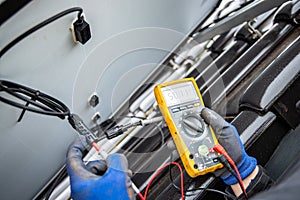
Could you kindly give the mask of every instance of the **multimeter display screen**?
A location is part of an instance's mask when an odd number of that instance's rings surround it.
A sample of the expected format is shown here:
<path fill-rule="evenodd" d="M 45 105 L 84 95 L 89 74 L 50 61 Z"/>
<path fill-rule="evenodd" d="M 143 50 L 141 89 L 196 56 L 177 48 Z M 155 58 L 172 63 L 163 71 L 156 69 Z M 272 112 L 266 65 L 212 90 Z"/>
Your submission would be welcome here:
<path fill-rule="evenodd" d="M 166 86 L 162 88 L 162 92 L 166 102 L 167 106 L 171 106 L 192 101 L 199 99 L 199 98 L 192 82 L 185 82 L 183 83 L 176 84 L 174 85 Z"/>

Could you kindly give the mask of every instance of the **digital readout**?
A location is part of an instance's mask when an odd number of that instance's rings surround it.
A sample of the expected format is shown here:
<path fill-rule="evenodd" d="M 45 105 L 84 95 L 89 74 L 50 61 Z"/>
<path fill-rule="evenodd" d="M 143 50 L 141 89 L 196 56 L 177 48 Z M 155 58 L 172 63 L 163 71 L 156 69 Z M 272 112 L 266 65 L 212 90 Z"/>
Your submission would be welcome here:
<path fill-rule="evenodd" d="M 162 88 L 162 92 L 166 102 L 167 106 L 171 106 L 184 103 L 195 100 L 199 99 L 199 98 L 192 82 L 186 82 L 177 84 L 174 85 L 166 86 Z"/>

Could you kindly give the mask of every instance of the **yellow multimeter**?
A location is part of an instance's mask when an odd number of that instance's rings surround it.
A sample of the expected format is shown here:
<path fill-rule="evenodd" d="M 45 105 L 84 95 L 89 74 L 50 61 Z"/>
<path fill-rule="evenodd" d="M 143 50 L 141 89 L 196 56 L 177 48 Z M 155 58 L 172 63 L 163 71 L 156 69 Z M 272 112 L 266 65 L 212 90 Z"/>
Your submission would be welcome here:
<path fill-rule="evenodd" d="M 224 166 L 218 161 L 218 153 L 211 150 L 218 142 L 212 129 L 205 123 L 200 114 L 204 106 L 204 105 L 198 86 L 193 78 L 186 78 L 179 80 L 173 81 L 157 85 L 154 90 L 155 96 L 158 104 L 173 138 L 182 161 L 189 176 L 194 177 L 205 174 L 209 172 L 212 172 Z"/>

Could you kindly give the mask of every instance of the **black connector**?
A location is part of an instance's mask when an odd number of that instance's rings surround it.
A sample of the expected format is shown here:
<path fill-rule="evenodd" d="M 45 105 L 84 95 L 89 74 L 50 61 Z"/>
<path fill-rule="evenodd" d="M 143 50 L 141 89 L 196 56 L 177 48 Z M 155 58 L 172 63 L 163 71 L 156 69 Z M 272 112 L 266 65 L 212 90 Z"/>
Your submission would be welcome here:
<path fill-rule="evenodd" d="M 220 154 L 218 158 L 219 160 L 228 171 L 236 177 L 236 173 L 235 172 L 232 168 L 230 164 L 223 154 L 221 154 L 221 156 Z"/>
<path fill-rule="evenodd" d="M 108 139 L 111 139 L 116 137 L 124 133 L 129 129 L 133 127 L 140 126 L 142 126 L 142 122 L 140 121 L 132 123 L 131 123 L 124 125 L 116 126 L 106 131 L 105 134 Z"/>
<path fill-rule="evenodd" d="M 121 126 L 117 126 L 113 128 L 106 131 L 105 134 L 108 139 L 111 139 L 116 137 L 124 133 L 124 131 Z"/>
<path fill-rule="evenodd" d="M 70 114 L 68 118 L 68 120 L 70 124 L 78 133 L 86 138 L 88 144 L 92 144 L 91 143 L 96 141 L 96 143 L 98 139 L 97 138 L 86 125 L 83 121 L 78 115 L 74 114 Z"/>
<path fill-rule="evenodd" d="M 83 16 L 80 17 L 80 18 L 76 20 L 73 24 L 74 30 L 75 40 L 81 43 L 81 44 L 85 44 L 91 37 L 91 32 L 89 24 L 85 21 Z"/>
<path fill-rule="evenodd" d="M 80 22 L 82 17 L 83 9 L 79 7 L 74 7 L 69 9 L 68 9 L 61 12 L 47 19 L 31 28 L 22 34 L 20 35 L 8 44 L 1 50 L 0 51 L 0 58 L 11 48 L 14 46 L 19 42 L 31 34 L 45 26 L 68 14 L 75 12 L 78 12 L 77 18 L 78 23 Z M 87 30 L 86 29 L 87 26 L 83 24 L 83 26 L 81 26 L 81 30 Z M 83 41 L 85 40 L 87 41 L 88 39 L 86 40 L 87 37 L 86 36 L 84 40 L 80 39 Z M 82 27 L 86 27 L 83 29 L 82 28 Z M 90 35 L 90 30 L 89 29 L 89 33 Z M 74 36 L 75 38 L 75 34 L 74 32 Z M 86 33 L 83 35 L 87 35 Z M 92 36 L 88 37 L 90 38 Z M 87 24 L 86 21 L 85 23 Z M 78 31 L 81 32 L 83 31 Z M 80 29 L 80 26 L 79 27 Z"/>

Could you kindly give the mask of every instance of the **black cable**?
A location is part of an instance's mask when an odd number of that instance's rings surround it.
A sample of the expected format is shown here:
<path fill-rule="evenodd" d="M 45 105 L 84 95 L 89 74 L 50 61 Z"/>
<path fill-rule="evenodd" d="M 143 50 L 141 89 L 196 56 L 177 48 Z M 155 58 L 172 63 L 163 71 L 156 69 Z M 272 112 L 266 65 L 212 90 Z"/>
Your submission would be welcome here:
<path fill-rule="evenodd" d="M 217 193 L 233 200 L 237 200 L 237 197 L 236 197 L 231 194 L 229 194 L 219 190 L 209 188 L 205 188 L 199 187 L 200 188 L 190 189 L 186 192 L 191 192 L 200 190 L 212 192 Z"/>
<path fill-rule="evenodd" d="M 202 187 L 198 187 L 198 188 L 191 189 L 187 189 L 183 192 L 186 192 L 184 193 L 197 191 L 199 190 L 203 190 L 203 192 L 208 191 L 208 192 L 212 192 L 220 194 L 228 198 L 235 200 L 237 199 L 236 197 L 230 194 L 228 194 L 222 191 L 218 190 L 205 187 L 206 188 Z M 171 170 L 171 166 L 169 164 L 169 177 L 172 185 L 176 190 L 180 191 L 180 187 L 177 186 L 174 182 L 174 180 L 172 176 Z M 173 155 L 171 152 L 170 158 L 170 162 L 173 162 Z M 188 196 L 187 194 L 186 196 Z"/>
<path fill-rule="evenodd" d="M 16 83 L 4 80 L 0 80 L 0 93 L 5 92 L 11 96 L 15 97 L 15 98 L 23 101 L 26 103 L 25 105 L 9 99 L 6 97 L 0 96 L 0 101 L 1 101 L 10 105 L 18 108 L 23 109 L 23 111 L 19 119 L 21 118 L 25 111 L 29 111 L 41 114 L 47 115 L 56 116 L 62 119 L 70 115 L 70 111 L 68 107 L 62 102 L 57 99 L 50 96 L 44 93 Z"/>
<path fill-rule="evenodd" d="M 63 168 L 61 170 L 57 175 L 52 182 L 51 186 L 50 187 L 44 196 L 44 198 L 45 200 L 49 200 L 49 199 L 51 195 L 54 190 L 63 179 L 64 178 L 67 176 L 67 171 L 65 166 L 63 166 Z"/>
<path fill-rule="evenodd" d="M 172 175 L 171 169 L 171 165 L 169 165 L 169 177 L 171 182 L 173 186 L 173 187 L 180 191 L 180 187 L 177 186 L 174 182 Z M 173 153 L 171 153 L 170 158 L 170 163 L 173 162 Z"/>
<path fill-rule="evenodd" d="M 4 47 L 0 52 L 0 58 L 11 48 L 26 37 L 36 31 L 54 21 L 66 15 L 74 12 L 78 12 L 78 14 L 77 16 L 78 20 L 81 20 L 81 16 L 83 12 L 83 9 L 79 7 L 74 7 L 69 9 L 68 9 L 61 12 L 47 19 L 33 27 L 22 34 L 16 38 Z"/>

